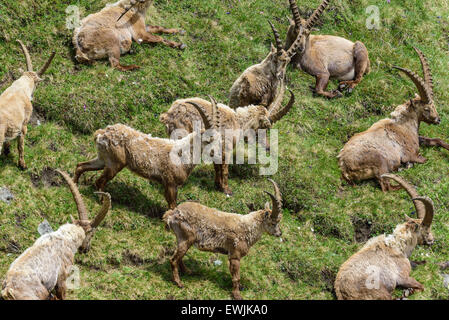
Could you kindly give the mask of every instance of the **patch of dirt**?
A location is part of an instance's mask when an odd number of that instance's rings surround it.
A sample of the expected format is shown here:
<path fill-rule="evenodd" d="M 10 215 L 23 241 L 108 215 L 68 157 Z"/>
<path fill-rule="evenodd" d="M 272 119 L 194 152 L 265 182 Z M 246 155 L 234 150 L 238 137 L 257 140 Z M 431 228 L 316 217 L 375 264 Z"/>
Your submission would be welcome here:
<path fill-rule="evenodd" d="M 46 167 L 38 174 L 34 173 L 30 173 L 31 182 L 36 189 L 42 185 L 45 187 L 55 187 L 63 185 L 64 183 L 61 176 L 52 168 L 48 167 Z"/>
<path fill-rule="evenodd" d="M 336 273 L 330 269 L 326 267 L 322 269 L 320 273 L 321 278 L 325 285 L 326 290 L 330 292 L 335 295 L 334 287 L 334 283 L 336 278 Z"/>
<path fill-rule="evenodd" d="M 163 246 L 157 258 L 157 262 L 158 264 L 162 264 L 170 257 L 174 254 L 175 250 L 175 248 L 171 247 Z"/>
<path fill-rule="evenodd" d="M 138 254 L 130 252 L 127 248 L 127 250 L 123 251 L 122 255 L 124 264 L 139 266 L 145 263 L 146 260 L 140 257 Z"/>
<path fill-rule="evenodd" d="M 6 246 L 7 247 L 0 248 L 0 251 L 2 251 L 6 253 L 10 253 L 17 254 L 22 252 L 21 247 L 19 243 L 14 240 L 9 240 Z"/>
<path fill-rule="evenodd" d="M 21 227 L 23 223 L 23 222 L 26 218 L 27 217 L 26 213 L 20 213 L 16 212 L 15 214 L 16 224 L 17 226 Z"/>
<path fill-rule="evenodd" d="M 34 106 L 33 111 L 33 112 L 30 118 L 29 124 L 30 124 L 33 126 L 39 126 L 43 124 L 46 120 L 43 114 L 41 114 Z"/>
<path fill-rule="evenodd" d="M 373 226 L 371 222 L 365 219 L 362 219 L 356 216 L 355 216 L 351 218 L 352 223 L 354 227 L 355 237 L 355 241 L 359 243 L 364 242 L 366 242 L 370 237 Z"/>

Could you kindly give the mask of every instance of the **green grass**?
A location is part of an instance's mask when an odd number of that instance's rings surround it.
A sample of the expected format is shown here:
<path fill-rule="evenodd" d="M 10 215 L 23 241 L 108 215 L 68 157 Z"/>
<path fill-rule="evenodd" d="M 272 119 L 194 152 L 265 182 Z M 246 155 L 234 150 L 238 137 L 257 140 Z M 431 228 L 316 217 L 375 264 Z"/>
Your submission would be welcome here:
<path fill-rule="evenodd" d="M 139 64 L 141 69 L 131 73 L 122 73 L 110 68 L 106 60 L 87 66 L 73 63 L 72 32 L 65 27 L 66 7 L 76 1 L 25 0 L 21 1 L 6 0 L 0 3 L 0 79 L 6 80 L 0 89 L 4 90 L 26 65 L 15 39 L 19 38 L 29 46 L 36 69 L 43 64 L 53 49 L 57 55 L 45 78 L 35 92 L 33 105 L 46 120 L 39 126 L 30 125 L 25 148 L 28 171 L 18 170 L 15 143 L 10 157 L 0 157 L 0 185 L 11 189 L 17 199 L 10 205 L 0 202 L 0 279 L 4 276 L 11 262 L 38 238 L 37 226 L 45 217 L 55 230 L 77 212 L 67 186 L 38 182 L 46 168 L 61 168 L 72 173 L 78 162 L 93 158 L 96 154 L 91 132 L 110 124 L 120 122 L 156 136 L 165 137 L 165 130 L 158 118 L 176 98 L 213 95 L 220 101 L 227 102 L 229 88 L 244 69 L 262 60 L 268 52 L 272 36 L 267 20 L 273 21 L 282 34 L 286 35 L 288 10 L 287 1 L 186 0 L 182 1 L 156 0 L 148 13 L 147 23 L 186 29 L 186 36 L 167 36 L 186 43 L 188 47 L 184 52 L 161 46 L 133 45 L 131 54 L 124 55 L 121 60 L 125 64 Z M 416 90 L 410 80 L 391 69 L 393 64 L 421 72 L 419 60 L 411 46 L 418 46 L 427 56 L 433 71 L 436 105 L 442 120 L 439 126 L 422 125 L 421 135 L 449 139 L 449 67 L 449 6 L 447 0 L 374 0 L 337 1 L 333 0 L 315 33 L 336 35 L 363 41 L 370 53 L 372 71 L 351 95 L 332 101 L 313 96 L 309 88 L 315 79 L 297 70 L 288 70 L 289 87 L 296 93 L 297 103 L 288 115 L 274 126 L 279 132 L 279 172 L 272 178 L 280 184 L 284 199 L 283 240 L 265 235 L 241 262 L 243 297 L 247 299 L 333 299 L 332 285 L 339 266 L 364 244 L 356 241 L 356 229 L 362 225 L 373 236 L 389 232 L 413 210 L 412 203 L 404 191 L 384 194 L 373 181 L 351 187 L 341 182 L 336 157 L 345 142 L 355 133 L 364 130 L 376 121 L 387 116 L 397 106 L 413 96 Z M 112 210 L 96 234 L 89 254 L 76 256 L 76 265 L 81 269 L 81 289 L 68 292 L 70 299 L 230 299 L 231 281 L 225 256 L 201 252 L 193 248 L 187 253 L 186 264 L 195 274 L 182 277 L 186 288 L 178 289 L 171 281 L 169 258 L 175 247 L 175 235 L 165 231 L 158 214 L 166 205 L 160 187 L 123 170 L 107 187 L 113 198 Z M 425 147 L 422 152 L 429 162 L 399 173 L 417 187 L 420 194 L 430 196 L 435 201 L 436 213 L 433 228 L 437 243 L 431 247 L 417 247 L 410 259 L 428 261 L 411 272 L 412 276 L 425 285 L 425 291 L 413 295 L 412 299 L 440 299 L 448 297 L 437 262 L 449 261 L 448 237 L 449 201 L 449 152 Z M 235 195 L 229 198 L 213 189 L 213 166 L 201 165 L 196 168 L 185 186 L 180 189 L 178 202 L 195 199 L 206 205 L 233 212 L 248 213 L 248 205 L 261 209 L 267 199 L 262 191 L 271 189 L 266 178 L 258 175 L 257 165 L 231 166 L 230 185 Z M 80 190 L 93 214 L 100 206 L 92 185 L 99 173 L 89 173 L 82 178 Z M 381 30 L 367 30 L 365 8 L 373 4 L 380 8 Z M 107 1 L 79 0 L 82 16 L 101 10 Z M 318 0 L 300 0 L 302 12 L 308 12 L 318 5 Z M 219 267 L 213 263 L 218 258 L 224 262 Z"/>

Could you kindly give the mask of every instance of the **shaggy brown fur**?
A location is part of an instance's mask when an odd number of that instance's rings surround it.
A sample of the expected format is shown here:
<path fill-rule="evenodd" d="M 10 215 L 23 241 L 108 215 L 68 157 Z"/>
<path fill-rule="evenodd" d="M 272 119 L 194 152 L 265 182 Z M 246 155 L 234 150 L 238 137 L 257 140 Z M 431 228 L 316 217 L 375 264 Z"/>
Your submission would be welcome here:
<path fill-rule="evenodd" d="M 185 31 L 176 29 L 168 29 L 158 26 L 149 26 L 145 25 L 145 15 L 148 9 L 151 4 L 151 0 L 121 0 L 116 3 L 106 7 L 99 12 L 89 15 L 81 21 L 81 26 L 75 29 L 73 40 L 73 44 L 76 50 L 76 60 L 83 63 L 90 63 L 94 60 L 99 59 L 108 58 L 112 67 L 122 71 L 133 70 L 139 68 L 137 65 L 125 66 L 121 65 L 119 61 L 121 55 L 129 51 L 133 40 L 139 43 L 162 43 L 173 48 L 185 49 L 186 45 L 166 40 L 151 33 L 165 33 L 169 34 L 180 33 L 184 35 Z M 126 11 L 124 10 L 129 10 L 123 16 L 118 22 L 118 18 Z"/>
<path fill-rule="evenodd" d="M 30 119 L 33 109 L 32 102 L 33 94 L 38 82 L 42 81 L 41 77 L 46 71 L 54 57 L 55 53 L 52 54 L 47 62 L 40 71 L 34 73 L 31 59 L 28 51 L 24 44 L 19 39 L 18 41 L 26 58 L 27 66 L 27 71 L 0 95 L 0 154 L 8 155 L 10 151 L 10 141 L 18 138 L 18 147 L 19 157 L 18 166 L 23 170 L 27 169 L 24 158 L 24 141 L 27 130 L 27 125 Z"/>
<path fill-rule="evenodd" d="M 99 213 L 93 221 L 89 221 L 86 208 L 78 190 L 67 174 L 58 171 L 68 183 L 74 197 L 78 209 L 79 219 L 70 224 L 66 224 L 60 227 L 57 231 L 43 235 L 29 248 L 14 261 L 11 265 L 2 286 L 1 296 L 6 300 L 46 300 L 50 298 L 54 288 L 57 299 L 65 299 L 66 293 L 66 280 L 70 274 L 71 268 L 74 262 L 74 256 L 78 250 L 85 252 L 89 250 L 90 246 L 90 241 L 94 233 L 97 226 L 102 222 L 110 208 L 110 194 L 103 194 L 103 206 Z"/>
<path fill-rule="evenodd" d="M 167 227 L 175 233 L 178 247 L 170 261 L 172 269 L 174 282 L 182 289 L 183 285 L 179 277 L 179 268 L 184 272 L 188 271 L 181 259 L 193 244 L 200 250 L 224 254 L 228 255 L 229 261 L 229 266 L 232 277 L 233 288 L 232 292 L 234 299 L 242 299 L 240 292 L 240 260 L 248 254 L 249 250 L 261 237 L 264 232 L 277 237 L 281 237 L 280 223 L 282 216 L 282 200 L 280 191 L 276 183 L 270 179 L 275 189 L 275 196 L 267 192 L 272 200 L 273 209 L 269 209 L 269 203 L 265 204 L 265 209 L 257 211 L 244 215 L 224 212 L 204 206 L 194 202 L 184 202 L 174 210 L 167 211 L 163 217 Z"/>
<path fill-rule="evenodd" d="M 300 17 L 299 11 L 295 0 L 289 0 L 293 15 L 287 35 L 286 47 L 287 49 L 297 38 L 302 29 L 300 44 L 296 55 L 292 58 L 292 62 L 295 67 L 302 70 L 316 78 L 316 83 L 314 91 L 318 94 L 329 98 L 333 98 L 343 96 L 339 90 L 331 92 L 326 91 L 329 80 L 333 78 L 340 80 L 339 86 L 340 90 L 346 87 L 350 93 L 360 83 L 364 75 L 370 73 L 370 62 L 367 49 L 361 41 L 354 42 L 337 36 L 323 35 L 310 35 L 311 29 L 327 6 L 330 0 L 324 0 L 307 21 Z"/>
<path fill-rule="evenodd" d="M 419 154 L 419 127 L 421 121 L 431 124 L 439 124 L 440 120 L 433 99 L 433 93 L 431 85 L 413 72 L 407 69 L 396 67 L 412 79 L 419 91 L 420 95 L 396 108 L 389 118 L 378 121 L 367 130 L 354 136 L 349 140 L 341 151 L 338 157 L 343 179 L 351 183 L 374 178 L 378 180 L 383 191 L 391 190 L 389 183 L 381 178 L 383 174 L 395 171 L 403 164 L 410 163 L 425 163 L 426 159 Z M 424 67 L 425 79 L 431 78 L 430 69 Z M 419 50 L 415 49 L 419 54 L 423 65 L 427 65 L 425 58 Z"/>
<path fill-rule="evenodd" d="M 422 219 L 412 219 L 406 216 L 406 222 L 397 226 L 391 235 L 381 235 L 371 239 L 364 245 L 362 249 L 349 258 L 340 268 L 335 281 L 335 292 L 339 300 L 353 300 L 392 299 L 392 293 L 396 287 L 411 289 L 412 294 L 415 290 L 423 290 L 424 286 L 410 276 L 411 266 L 408 259 L 417 244 L 432 244 L 434 240 L 430 232 L 434 211 L 432 200 L 426 197 L 415 197 L 416 192 L 413 187 L 399 177 L 392 175 L 384 175 L 383 177 L 395 180 L 408 191 L 409 195 L 413 198 L 417 212 L 424 211 Z M 416 205 L 418 201 L 424 203 L 425 209 Z"/>
<path fill-rule="evenodd" d="M 164 186 L 165 193 L 164 194 L 170 209 L 176 208 L 177 195 L 178 187 L 183 185 L 195 167 L 194 163 L 180 164 L 174 163 L 171 159 L 170 154 L 173 148 L 188 144 L 192 146 L 196 132 L 191 133 L 183 139 L 179 140 L 172 140 L 153 137 L 121 124 L 116 124 L 105 129 L 97 130 L 94 135 L 98 154 L 97 158 L 83 163 L 78 163 L 75 173 L 74 178 L 75 183 L 78 183 L 79 178 L 85 171 L 94 171 L 103 170 L 102 174 L 95 183 L 97 189 L 103 191 L 107 183 L 115 177 L 115 175 L 126 167 L 136 174 L 142 177 L 161 184 Z"/>
<path fill-rule="evenodd" d="M 225 130 L 245 130 L 250 129 L 254 130 L 271 128 L 274 123 L 279 120 L 290 110 L 294 103 L 294 95 L 290 90 L 291 98 L 288 104 L 284 107 L 278 108 L 282 101 L 282 97 L 278 97 L 271 112 L 261 105 L 252 105 L 234 110 L 223 104 L 216 104 L 215 100 L 211 97 L 212 103 L 200 98 L 190 98 L 175 101 L 169 110 L 160 116 L 160 121 L 165 124 L 169 135 L 176 129 L 182 129 L 189 133 L 194 131 L 194 123 L 198 121 L 201 122 L 202 118 L 198 110 L 192 103 L 204 108 L 205 112 L 211 115 L 215 104 L 219 118 L 219 131 L 225 136 Z M 228 179 L 229 165 L 225 163 L 226 156 L 232 152 L 232 150 L 223 150 L 223 164 L 214 164 L 215 170 L 215 185 L 217 189 L 231 196 L 232 192 L 228 185 Z M 239 137 L 234 137 L 234 141 L 225 144 L 228 146 L 235 146 L 235 143 Z"/>

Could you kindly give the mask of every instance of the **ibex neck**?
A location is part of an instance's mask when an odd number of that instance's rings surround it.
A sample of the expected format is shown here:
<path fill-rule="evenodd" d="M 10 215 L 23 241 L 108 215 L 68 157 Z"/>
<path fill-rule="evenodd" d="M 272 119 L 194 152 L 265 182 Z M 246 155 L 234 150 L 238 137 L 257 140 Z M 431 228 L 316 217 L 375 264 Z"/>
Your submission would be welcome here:
<path fill-rule="evenodd" d="M 244 217 L 242 222 L 246 225 L 246 230 L 245 239 L 249 247 L 256 243 L 261 237 L 264 232 L 263 224 L 264 220 L 264 211 L 257 211 L 249 214 Z"/>

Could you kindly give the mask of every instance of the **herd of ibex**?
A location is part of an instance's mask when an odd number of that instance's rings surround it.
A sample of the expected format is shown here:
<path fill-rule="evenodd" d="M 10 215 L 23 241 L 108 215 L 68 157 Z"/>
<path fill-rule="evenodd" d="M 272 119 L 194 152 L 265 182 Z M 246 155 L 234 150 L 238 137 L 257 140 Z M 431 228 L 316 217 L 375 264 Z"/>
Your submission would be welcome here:
<path fill-rule="evenodd" d="M 242 134 L 248 130 L 269 129 L 289 112 L 295 104 L 295 95 L 287 88 L 286 77 L 288 64 L 317 78 L 314 93 L 331 99 L 343 96 L 342 90 L 352 91 L 370 71 L 368 51 L 363 43 L 331 35 L 311 35 L 317 22 L 331 1 L 324 0 L 307 19 L 302 17 L 295 0 L 288 0 L 292 14 L 284 44 L 277 28 L 269 21 L 275 42 L 265 59 L 245 70 L 231 86 L 228 105 L 217 102 L 211 95 L 208 100 L 197 97 L 176 100 L 159 119 L 166 127 L 169 138 L 157 138 L 122 124 L 111 125 L 94 133 L 97 158 L 77 164 L 73 179 L 67 173 L 57 170 L 69 186 L 77 207 L 79 219 L 61 226 L 57 231 L 44 234 L 12 263 L 1 288 L 1 298 L 6 299 L 66 299 L 66 282 L 73 264 L 75 254 L 88 252 L 96 229 L 106 217 L 111 205 L 111 196 L 104 192 L 107 183 L 125 167 L 142 177 L 162 185 L 169 210 L 162 216 L 167 229 L 176 235 L 177 247 L 170 261 L 173 279 L 177 286 L 183 287 L 179 273 L 188 271 L 182 260 L 192 244 L 200 250 L 228 255 L 233 298 L 240 299 L 240 261 L 265 233 L 281 237 L 282 203 L 281 188 L 270 178 L 275 194 L 266 191 L 273 205 L 266 203 L 265 208 L 245 215 L 220 211 L 195 202 L 177 203 L 178 188 L 185 184 L 197 163 L 174 161 L 186 152 L 192 154 L 195 139 L 199 139 L 201 148 L 206 141 L 200 137 L 207 132 L 213 132 L 209 138 L 220 146 L 220 161 L 214 163 L 216 188 L 229 196 L 233 195 L 228 183 L 229 167 L 227 159 L 231 157 Z M 404 187 L 416 207 L 417 219 L 406 217 L 406 222 L 397 226 L 391 235 L 381 235 L 371 239 L 341 266 L 334 284 L 337 299 L 392 299 L 394 288 L 401 287 L 413 291 L 425 289 L 423 285 L 410 276 L 411 267 L 409 258 L 416 245 L 431 245 L 434 241 L 431 229 L 435 206 L 430 198 L 420 196 L 412 185 L 393 173 L 403 165 L 427 162 L 419 153 L 420 145 L 439 146 L 449 150 L 449 145 L 442 140 L 419 136 L 420 123 L 439 124 L 440 120 L 435 104 L 430 66 L 423 53 L 415 47 L 423 69 L 423 78 L 407 68 L 395 67 L 411 79 L 420 94 L 396 107 L 390 118 L 378 121 L 367 130 L 353 136 L 345 145 L 337 157 L 343 180 L 353 185 L 360 180 L 377 179 L 383 192 Z M 185 49 L 186 45 L 161 38 L 153 33 L 185 34 L 184 30 L 145 25 L 145 16 L 151 4 L 151 0 L 121 0 L 83 19 L 72 35 L 76 61 L 91 64 L 94 60 L 107 58 L 113 68 L 123 71 L 138 69 L 136 65 L 125 66 L 120 64 L 120 56 L 130 50 L 132 42 L 145 43 L 162 43 L 173 48 Z M 11 140 L 18 138 L 19 168 L 26 169 L 24 158 L 24 141 L 33 108 L 31 102 L 36 86 L 54 58 L 54 52 L 39 72 L 34 72 L 28 48 L 18 40 L 26 59 L 27 71 L 0 95 L 0 154 L 8 155 Z M 94 220 L 89 220 L 88 211 L 76 186 L 83 172 L 103 171 L 95 183 L 104 204 Z M 326 91 L 330 79 L 340 80 L 338 90 Z M 285 91 L 290 91 L 289 101 L 284 105 Z M 182 131 L 185 136 L 172 138 L 177 131 Z M 227 131 L 240 132 L 229 137 Z M 400 185 L 391 186 L 391 179 Z"/>

